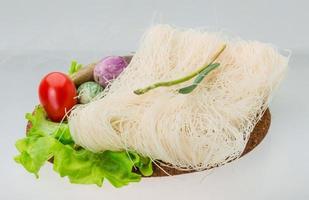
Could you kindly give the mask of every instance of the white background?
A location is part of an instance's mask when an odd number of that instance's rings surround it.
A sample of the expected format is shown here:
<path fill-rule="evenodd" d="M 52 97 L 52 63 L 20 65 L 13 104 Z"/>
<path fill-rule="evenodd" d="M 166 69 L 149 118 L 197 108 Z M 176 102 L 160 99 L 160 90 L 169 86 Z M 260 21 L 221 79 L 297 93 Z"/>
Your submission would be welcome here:
<path fill-rule="evenodd" d="M 83 199 L 191 199 L 228 199 L 232 200 L 251 199 L 309 199 L 309 152 L 308 148 L 309 138 L 308 132 L 309 128 L 309 30 L 308 26 L 309 14 L 307 1 L 262 0 L 252 1 L 245 0 L 229 1 L 216 0 L 210 1 L 177 0 L 173 1 L 145 1 L 61 0 L 46 1 L 42 0 L 0 0 L 0 145 L 0 200 L 29 199 L 33 200 L 46 199 L 54 200 Z M 82 63 L 88 63 L 110 54 L 121 54 L 135 50 L 143 31 L 152 24 L 157 22 L 168 23 L 182 27 L 204 27 L 213 30 L 223 30 L 246 39 L 251 39 L 274 43 L 281 49 L 287 48 L 293 51 L 290 63 L 290 70 L 271 104 L 272 124 L 269 133 L 261 145 L 248 155 L 234 162 L 208 173 L 198 173 L 174 177 L 145 179 L 140 183 L 119 189 L 115 189 L 106 183 L 102 189 L 95 186 L 73 185 L 52 171 L 52 166 L 48 164 L 40 172 L 40 179 L 36 179 L 13 161 L 13 157 L 17 154 L 14 144 L 17 139 L 24 136 L 26 122 L 23 114 L 31 111 L 38 102 L 37 93 L 37 86 L 42 76 L 51 71 L 66 71 L 71 60 L 76 59 Z"/>

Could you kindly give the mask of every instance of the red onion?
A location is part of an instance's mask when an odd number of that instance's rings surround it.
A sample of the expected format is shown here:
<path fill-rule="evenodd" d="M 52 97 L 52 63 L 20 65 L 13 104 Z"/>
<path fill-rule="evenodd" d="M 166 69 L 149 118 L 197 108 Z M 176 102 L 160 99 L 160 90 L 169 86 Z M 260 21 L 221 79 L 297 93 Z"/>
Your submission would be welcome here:
<path fill-rule="evenodd" d="M 121 73 L 128 64 L 123 57 L 117 56 L 108 56 L 96 64 L 93 74 L 94 74 L 94 80 L 98 83 L 104 87 L 105 87 L 114 79 L 118 77 L 120 73 Z"/>

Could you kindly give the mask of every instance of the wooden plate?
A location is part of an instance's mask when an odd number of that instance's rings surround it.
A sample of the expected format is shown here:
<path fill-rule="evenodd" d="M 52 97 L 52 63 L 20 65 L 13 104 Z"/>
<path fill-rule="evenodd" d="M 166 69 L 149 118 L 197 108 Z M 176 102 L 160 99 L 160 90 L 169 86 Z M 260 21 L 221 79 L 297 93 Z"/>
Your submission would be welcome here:
<path fill-rule="evenodd" d="M 270 126 L 271 120 L 271 115 L 269 109 L 267 109 L 261 119 L 256 125 L 250 136 L 250 137 L 244 151 L 241 156 L 243 156 L 254 149 L 257 145 L 261 143 L 267 133 Z M 80 85 L 84 82 L 93 80 L 92 70 L 93 71 L 95 64 L 96 63 L 93 63 L 85 67 L 73 76 L 72 78 L 76 86 Z M 171 175 L 177 175 L 187 173 L 191 173 L 195 171 L 186 171 L 178 170 L 174 168 L 168 167 L 165 165 L 161 165 L 159 164 L 160 167 L 156 166 L 158 165 L 153 164 L 154 173 L 153 173 L 152 177 L 157 177 Z M 129 63 L 132 57 L 133 56 L 125 56 L 126 61 Z M 29 124 L 28 122 L 26 134 L 31 125 L 30 122 Z"/>

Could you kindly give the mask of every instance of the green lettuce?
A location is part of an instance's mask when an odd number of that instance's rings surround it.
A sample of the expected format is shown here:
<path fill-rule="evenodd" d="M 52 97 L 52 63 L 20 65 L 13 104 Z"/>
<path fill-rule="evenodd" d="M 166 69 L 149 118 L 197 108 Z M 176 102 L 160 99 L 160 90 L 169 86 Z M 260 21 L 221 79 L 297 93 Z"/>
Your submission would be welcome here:
<path fill-rule="evenodd" d="M 107 179 L 110 183 L 116 187 L 121 187 L 133 182 L 137 182 L 141 180 L 141 174 L 145 176 L 149 176 L 153 173 L 151 160 L 149 158 L 143 157 L 134 152 L 123 151 L 119 152 L 107 151 L 100 153 L 95 153 L 75 145 L 70 133 L 68 123 L 63 123 L 61 124 L 52 122 L 46 119 L 46 115 L 44 109 L 38 105 L 33 114 L 26 114 L 26 118 L 31 122 L 32 126 L 28 131 L 26 137 L 17 141 L 16 143 L 16 147 L 20 153 L 19 155 L 15 157 L 15 161 L 23 166 L 28 172 L 33 173 L 37 178 L 40 169 L 48 160 L 53 159 L 53 169 L 63 177 L 68 177 L 71 183 L 86 184 L 95 184 L 101 187 L 104 179 Z"/>

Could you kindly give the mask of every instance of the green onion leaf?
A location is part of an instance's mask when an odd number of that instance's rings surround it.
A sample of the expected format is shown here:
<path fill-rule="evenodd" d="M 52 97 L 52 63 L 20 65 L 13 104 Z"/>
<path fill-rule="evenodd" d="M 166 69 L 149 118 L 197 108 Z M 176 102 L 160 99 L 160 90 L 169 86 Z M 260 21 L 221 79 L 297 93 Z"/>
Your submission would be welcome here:
<path fill-rule="evenodd" d="M 77 63 L 77 61 L 73 60 L 71 63 L 71 65 L 69 69 L 68 74 L 71 76 L 75 73 L 79 71 L 82 67 L 82 65 Z"/>
<path fill-rule="evenodd" d="M 192 92 L 204 78 L 205 76 L 220 65 L 219 63 L 215 63 L 208 65 L 205 69 L 198 74 L 193 83 L 193 84 L 183 88 L 179 89 L 178 92 L 182 94 L 187 94 Z"/>

